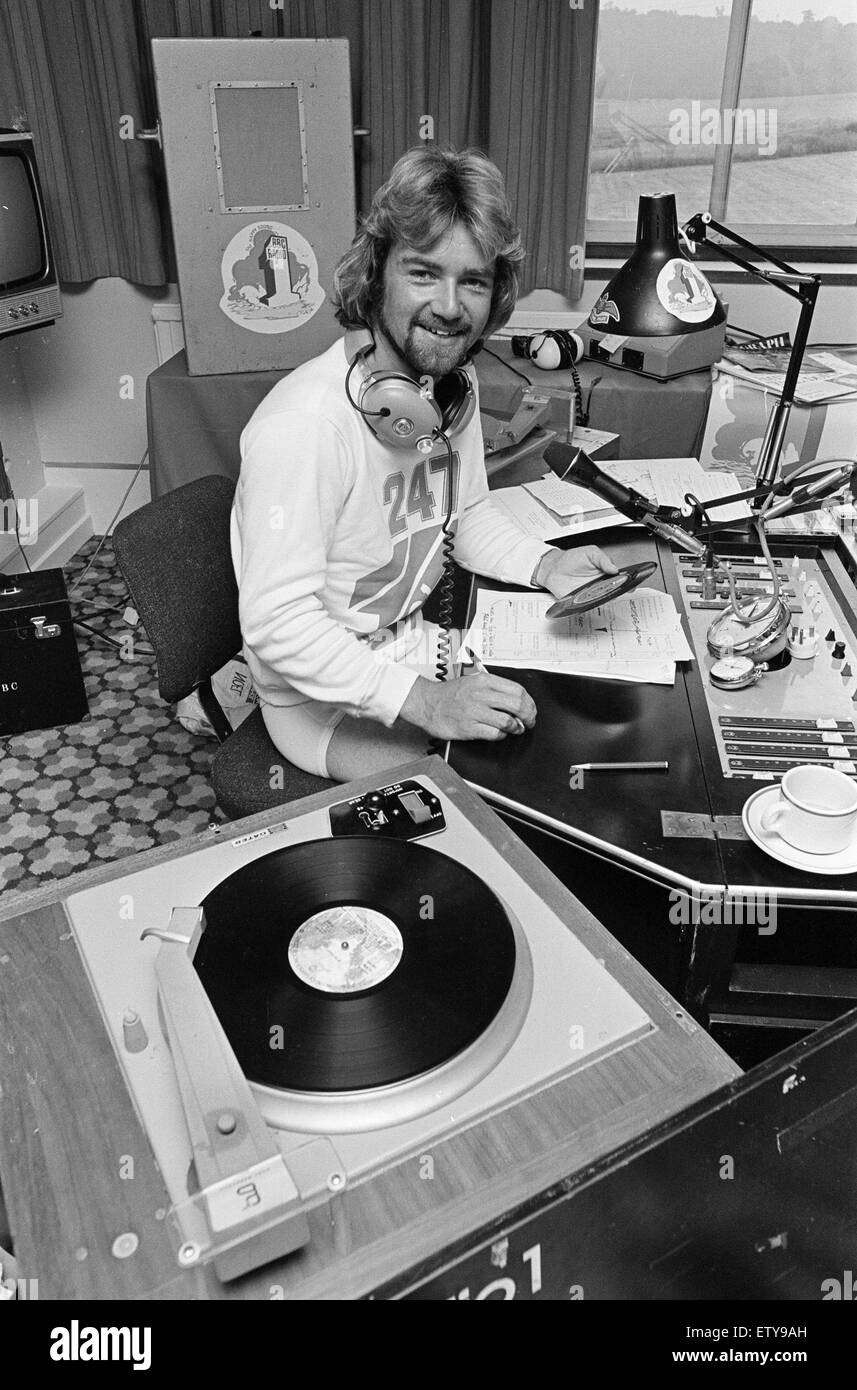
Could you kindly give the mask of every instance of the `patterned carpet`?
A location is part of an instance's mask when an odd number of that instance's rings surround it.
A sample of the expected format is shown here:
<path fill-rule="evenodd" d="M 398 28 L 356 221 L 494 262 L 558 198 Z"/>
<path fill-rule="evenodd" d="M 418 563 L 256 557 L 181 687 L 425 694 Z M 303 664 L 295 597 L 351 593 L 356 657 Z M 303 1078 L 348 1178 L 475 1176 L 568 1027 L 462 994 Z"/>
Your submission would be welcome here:
<path fill-rule="evenodd" d="M 0 887 L 7 893 L 23 893 L 86 868 L 187 836 L 224 817 L 217 809 L 208 782 L 208 769 L 216 742 L 184 731 L 157 693 L 155 657 L 139 653 L 131 662 L 90 632 L 77 627 L 76 635 L 90 708 L 89 718 L 77 724 L 0 739 Z M 119 612 L 95 616 L 84 599 L 99 607 L 125 604 L 127 595 L 108 540 L 94 565 L 73 596 L 73 612 L 101 632 L 118 640 L 131 631 Z M 98 538 L 91 539 L 64 569 L 70 589 L 94 552 Z"/>

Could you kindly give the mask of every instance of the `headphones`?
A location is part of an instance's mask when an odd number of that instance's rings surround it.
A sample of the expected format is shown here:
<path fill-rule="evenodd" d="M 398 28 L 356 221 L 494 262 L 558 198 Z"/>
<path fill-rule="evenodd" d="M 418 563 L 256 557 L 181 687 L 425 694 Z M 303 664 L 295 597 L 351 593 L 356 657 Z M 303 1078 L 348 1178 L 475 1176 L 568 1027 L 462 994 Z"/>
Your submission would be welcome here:
<path fill-rule="evenodd" d="M 581 359 L 584 353 L 584 343 L 577 334 L 566 330 L 547 330 L 531 336 L 516 336 L 511 339 L 513 355 L 531 360 L 542 370 L 568 369 Z"/>
<path fill-rule="evenodd" d="M 375 350 L 374 336 L 369 329 L 351 329 L 345 334 L 345 351 L 349 366 L 345 384 L 348 400 L 383 444 L 400 449 L 416 449 L 422 453 L 430 453 L 439 436 L 464 428 L 472 416 L 475 406 L 473 385 L 467 372 L 461 366 L 446 375 L 437 383 L 440 389 L 436 395 L 434 379 L 427 374 L 418 381 L 401 372 L 367 370 L 366 360 Z M 358 363 L 364 370 L 363 379 L 356 399 L 351 395 L 350 378 Z"/>

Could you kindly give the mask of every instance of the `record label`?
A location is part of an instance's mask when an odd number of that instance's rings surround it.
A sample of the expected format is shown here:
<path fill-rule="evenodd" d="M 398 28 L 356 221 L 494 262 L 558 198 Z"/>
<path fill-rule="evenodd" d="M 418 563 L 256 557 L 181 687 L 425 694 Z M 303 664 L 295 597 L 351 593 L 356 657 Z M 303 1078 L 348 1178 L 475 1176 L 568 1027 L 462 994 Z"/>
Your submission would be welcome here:
<path fill-rule="evenodd" d="M 404 948 L 402 935 L 392 921 L 379 911 L 365 907 L 342 905 L 317 912 L 307 919 L 296 931 L 289 945 L 288 960 L 295 975 L 305 984 L 324 992 L 340 995 L 353 993 L 374 987 L 390 976 L 397 967 Z"/>

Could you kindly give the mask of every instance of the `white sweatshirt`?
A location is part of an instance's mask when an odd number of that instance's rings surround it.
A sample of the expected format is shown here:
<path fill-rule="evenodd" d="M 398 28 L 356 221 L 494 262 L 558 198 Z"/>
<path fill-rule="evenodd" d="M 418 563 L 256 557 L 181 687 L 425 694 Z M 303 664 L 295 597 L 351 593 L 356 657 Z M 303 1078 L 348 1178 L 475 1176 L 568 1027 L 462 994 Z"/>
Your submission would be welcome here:
<path fill-rule="evenodd" d="M 232 513 L 231 537 L 245 655 L 261 700 L 282 707 L 311 699 L 342 705 L 349 714 L 393 725 L 418 673 L 385 657 L 359 638 L 387 627 L 422 605 L 442 574 L 441 528 L 449 506 L 449 459 L 442 440 L 430 456 L 381 443 L 345 396 L 346 359 L 342 339 L 324 353 L 286 376 L 264 398 L 241 435 L 241 470 Z M 455 560 L 466 569 L 526 587 L 547 546 L 525 534 L 495 508 L 488 495 L 478 408 L 464 429 L 450 436 L 453 449 Z M 352 375 L 352 391 L 359 389 L 359 366 Z"/>

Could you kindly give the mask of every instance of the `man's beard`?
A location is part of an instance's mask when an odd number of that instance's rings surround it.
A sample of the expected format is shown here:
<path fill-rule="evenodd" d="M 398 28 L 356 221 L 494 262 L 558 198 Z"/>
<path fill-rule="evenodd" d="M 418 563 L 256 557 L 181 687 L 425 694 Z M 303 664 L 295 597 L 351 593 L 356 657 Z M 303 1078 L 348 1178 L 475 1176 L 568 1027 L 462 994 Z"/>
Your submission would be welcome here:
<path fill-rule="evenodd" d="M 416 378 L 429 375 L 436 379 L 441 378 L 461 365 L 468 357 L 474 342 L 472 327 L 467 319 L 453 325 L 437 323 L 427 314 L 424 325 L 413 320 L 408 328 L 404 341 L 399 340 L 393 333 L 386 319 L 383 304 L 378 311 L 377 326 L 403 359 Z M 422 330 L 433 328 L 456 335 L 447 339 Z"/>

